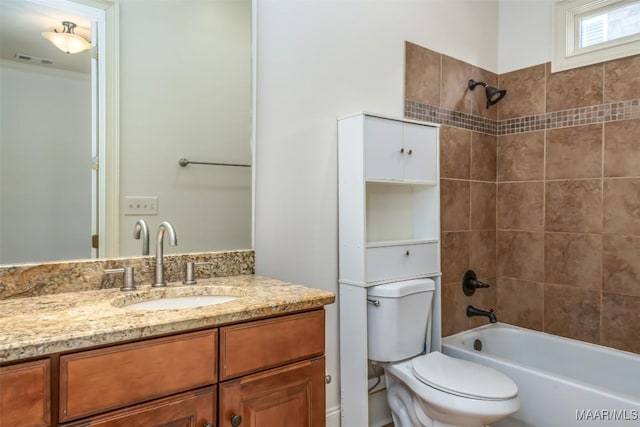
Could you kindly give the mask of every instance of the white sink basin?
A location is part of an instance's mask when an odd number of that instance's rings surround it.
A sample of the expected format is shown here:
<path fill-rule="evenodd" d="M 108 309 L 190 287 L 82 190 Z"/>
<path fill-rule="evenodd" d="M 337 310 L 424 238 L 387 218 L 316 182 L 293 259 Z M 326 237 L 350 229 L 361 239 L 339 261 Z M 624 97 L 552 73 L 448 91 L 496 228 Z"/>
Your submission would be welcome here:
<path fill-rule="evenodd" d="M 239 297 L 223 295 L 198 295 L 194 296 L 182 296 L 170 297 L 135 303 L 123 306 L 122 308 L 129 310 L 166 310 L 192 308 L 214 305 L 232 301 L 237 299 Z"/>

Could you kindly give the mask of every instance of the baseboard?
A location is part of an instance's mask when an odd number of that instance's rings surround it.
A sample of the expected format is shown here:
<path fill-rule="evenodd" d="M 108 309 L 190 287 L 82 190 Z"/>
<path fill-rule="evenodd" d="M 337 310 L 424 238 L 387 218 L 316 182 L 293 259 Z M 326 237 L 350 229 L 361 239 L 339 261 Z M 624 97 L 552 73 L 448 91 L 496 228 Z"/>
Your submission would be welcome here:
<path fill-rule="evenodd" d="M 340 427 L 341 423 L 341 411 L 340 406 L 338 406 L 331 408 L 327 409 L 326 416 L 326 427 Z"/>
<path fill-rule="evenodd" d="M 341 427 L 341 411 L 340 406 L 336 406 L 327 410 L 326 415 L 326 423 L 325 427 Z M 374 420 L 370 420 L 370 424 L 369 427 L 385 427 L 392 423 L 392 417 L 387 417 L 389 418 Z"/>

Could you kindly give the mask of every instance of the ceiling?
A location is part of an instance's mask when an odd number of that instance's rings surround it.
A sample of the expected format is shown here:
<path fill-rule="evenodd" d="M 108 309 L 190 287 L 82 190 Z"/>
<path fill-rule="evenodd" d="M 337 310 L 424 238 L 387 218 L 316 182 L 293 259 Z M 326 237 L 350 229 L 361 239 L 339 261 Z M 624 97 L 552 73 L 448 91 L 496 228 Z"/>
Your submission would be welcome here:
<path fill-rule="evenodd" d="M 59 50 L 41 35 L 42 32 L 57 30 L 62 31 L 62 21 L 70 21 L 76 24 L 75 33 L 90 41 L 91 37 L 90 32 L 91 23 L 89 18 L 48 6 L 41 3 L 23 0 L 0 0 L 0 59 L 32 64 L 39 67 L 44 67 L 89 74 L 91 65 L 89 49 L 77 54 L 67 54 Z M 16 59 L 16 54 L 32 57 L 32 61 Z M 47 60 L 54 60 L 53 64 L 41 63 L 40 58 Z"/>

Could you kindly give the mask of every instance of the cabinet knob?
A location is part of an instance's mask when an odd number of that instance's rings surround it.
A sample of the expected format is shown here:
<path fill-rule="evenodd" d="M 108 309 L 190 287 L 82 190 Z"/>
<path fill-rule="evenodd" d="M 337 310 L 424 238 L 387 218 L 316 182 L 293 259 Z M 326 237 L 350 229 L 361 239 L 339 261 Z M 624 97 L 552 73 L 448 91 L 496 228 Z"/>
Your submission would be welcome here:
<path fill-rule="evenodd" d="M 403 148 L 401 148 L 400 151 L 401 154 L 404 154 L 405 149 Z"/>
<path fill-rule="evenodd" d="M 242 422 L 242 416 L 238 414 L 234 414 L 230 419 L 230 420 L 232 427 L 239 427 Z"/>
<path fill-rule="evenodd" d="M 410 255 L 410 251 L 408 250 L 407 249 L 404 253 L 405 256 L 409 256 Z"/>
<path fill-rule="evenodd" d="M 408 155 L 412 155 L 412 149 L 409 149 L 408 151 Z"/>

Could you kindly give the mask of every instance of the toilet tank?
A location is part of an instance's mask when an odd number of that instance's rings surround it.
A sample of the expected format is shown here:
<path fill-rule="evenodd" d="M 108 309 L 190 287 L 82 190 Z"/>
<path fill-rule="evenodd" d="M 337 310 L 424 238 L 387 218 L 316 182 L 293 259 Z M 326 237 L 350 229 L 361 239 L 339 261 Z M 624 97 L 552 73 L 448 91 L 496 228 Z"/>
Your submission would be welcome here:
<path fill-rule="evenodd" d="M 389 283 L 368 288 L 367 294 L 368 304 L 367 314 L 368 328 L 368 358 L 375 361 L 386 362 L 398 361 L 412 357 L 423 352 L 427 330 L 428 320 L 431 314 L 431 305 L 436 284 L 430 279 L 417 279 L 405 281 Z"/>

